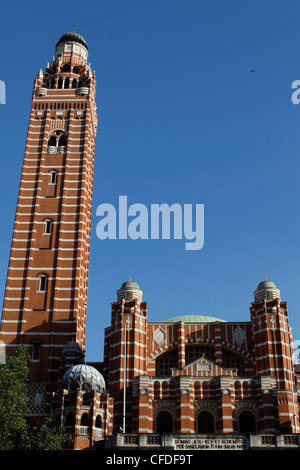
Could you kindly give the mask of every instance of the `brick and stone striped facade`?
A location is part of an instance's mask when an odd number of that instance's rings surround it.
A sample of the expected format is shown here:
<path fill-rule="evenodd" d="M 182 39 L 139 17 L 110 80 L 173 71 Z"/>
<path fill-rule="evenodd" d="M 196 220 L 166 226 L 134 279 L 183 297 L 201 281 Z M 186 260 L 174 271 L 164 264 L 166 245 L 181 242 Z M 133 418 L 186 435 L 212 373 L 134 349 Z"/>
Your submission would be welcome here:
<path fill-rule="evenodd" d="M 75 340 L 84 351 L 86 330 L 86 315 L 94 157 L 97 122 L 95 99 L 96 80 L 95 74 L 87 63 L 88 48 L 84 39 L 76 33 L 70 33 L 63 36 L 58 42 L 52 62 L 47 64 L 44 72 L 40 69 L 34 82 L 29 123 L 10 254 L 1 325 L 1 339 L 5 342 L 8 356 L 19 343 L 29 347 L 32 354 L 30 377 L 33 396 L 39 392 L 38 404 L 32 409 L 32 416 L 46 414 L 49 401 L 44 391 L 52 392 L 56 390 L 61 364 L 61 352 L 68 341 Z"/>
<path fill-rule="evenodd" d="M 170 419 L 166 429 L 179 434 L 200 432 L 204 429 L 211 432 L 231 433 L 243 431 L 247 425 L 252 432 L 299 432 L 299 406 L 297 393 L 291 329 L 288 322 L 287 303 L 280 300 L 280 292 L 270 280 L 260 283 L 255 293 L 255 300 L 250 307 L 250 322 L 227 322 L 214 317 L 184 316 L 160 322 L 149 322 L 147 315 L 147 303 L 142 301 L 142 293 L 137 284 L 130 280 L 119 289 L 116 302 L 112 304 L 111 324 L 105 331 L 104 363 L 103 370 L 109 392 L 114 399 L 114 427 L 116 431 L 125 424 L 125 431 L 136 433 L 155 433 L 161 430 L 161 420 Z M 126 410 L 124 422 L 124 397 L 126 401 Z M 126 383 L 126 392 L 124 396 L 124 383 Z"/>
<path fill-rule="evenodd" d="M 154 322 L 148 321 L 148 307 L 140 287 L 132 279 L 124 283 L 117 292 L 117 301 L 112 303 L 111 324 L 105 329 L 104 362 L 85 365 L 86 315 L 94 157 L 97 123 L 95 74 L 87 63 L 88 47 L 83 37 L 74 32 L 63 35 L 56 45 L 55 56 L 44 71 L 40 70 L 34 82 L 31 109 L 9 263 L 1 323 L 0 340 L 5 343 L 7 355 L 13 354 L 17 345 L 27 346 L 31 352 L 29 392 L 35 400 L 28 417 L 33 421 L 54 412 L 58 426 L 64 423 L 74 438 L 73 448 L 94 448 L 96 443 L 118 432 L 129 433 L 129 441 L 136 442 L 137 435 L 145 436 L 139 441 L 158 442 L 157 436 L 172 433 L 176 435 L 250 433 L 299 433 L 300 366 L 294 362 L 292 333 L 289 325 L 287 303 L 282 301 L 279 289 L 270 281 L 261 281 L 255 292 L 248 322 L 229 322 L 213 317 L 190 315 Z M 64 379 L 74 372 L 72 382 Z"/>

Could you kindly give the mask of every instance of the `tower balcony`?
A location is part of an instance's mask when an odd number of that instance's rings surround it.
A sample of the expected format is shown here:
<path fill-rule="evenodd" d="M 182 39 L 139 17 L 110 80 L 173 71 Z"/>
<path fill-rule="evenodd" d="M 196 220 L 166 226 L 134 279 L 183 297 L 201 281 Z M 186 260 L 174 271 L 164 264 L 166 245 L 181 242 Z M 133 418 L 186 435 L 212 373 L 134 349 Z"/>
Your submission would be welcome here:
<path fill-rule="evenodd" d="M 88 87 L 81 87 L 76 90 L 76 95 L 85 96 L 87 96 L 89 94 L 89 90 Z"/>
<path fill-rule="evenodd" d="M 46 96 L 48 91 L 47 88 L 42 87 L 38 87 L 36 90 L 35 94 L 37 95 L 35 96 Z"/>
<path fill-rule="evenodd" d="M 62 154 L 60 153 L 65 153 L 66 151 L 66 146 L 48 146 L 47 149 L 47 153 L 51 153 L 52 154 L 57 153 Z"/>

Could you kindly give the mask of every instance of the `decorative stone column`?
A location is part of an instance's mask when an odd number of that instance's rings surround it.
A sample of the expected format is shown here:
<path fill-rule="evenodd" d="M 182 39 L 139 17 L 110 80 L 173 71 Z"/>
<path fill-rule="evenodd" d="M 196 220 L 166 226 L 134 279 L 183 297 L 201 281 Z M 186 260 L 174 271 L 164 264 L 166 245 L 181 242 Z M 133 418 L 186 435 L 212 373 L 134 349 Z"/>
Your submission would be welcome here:
<path fill-rule="evenodd" d="M 133 379 L 133 432 L 142 433 L 147 433 L 151 431 L 153 418 L 153 407 L 150 402 L 149 382 L 150 382 L 149 376 L 140 376 Z"/>
<path fill-rule="evenodd" d="M 189 377 L 181 376 L 179 381 L 180 391 L 180 404 L 178 412 L 179 412 L 178 420 L 177 425 L 175 422 L 175 432 L 180 432 L 181 434 L 190 433 L 193 428 L 194 412 L 194 407 L 192 403 L 190 392 L 190 382 Z"/>
<path fill-rule="evenodd" d="M 232 377 L 228 376 L 221 376 L 220 379 L 221 401 L 221 429 L 217 429 L 217 431 L 221 431 L 225 433 L 229 433 L 233 432 L 232 405 Z"/>
<path fill-rule="evenodd" d="M 178 368 L 182 368 L 185 367 L 185 327 L 183 322 L 180 322 L 178 326 Z"/>
<path fill-rule="evenodd" d="M 260 376 L 261 394 L 261 402 L 262 412 L 263 426 L 264 432 L 275 432 L 276 428 L 275 418 L 274 413 L 274 404 L 272 390 L 274 386 L 276 390 L 276 379 L 271 377 L 265 376 Z"/>

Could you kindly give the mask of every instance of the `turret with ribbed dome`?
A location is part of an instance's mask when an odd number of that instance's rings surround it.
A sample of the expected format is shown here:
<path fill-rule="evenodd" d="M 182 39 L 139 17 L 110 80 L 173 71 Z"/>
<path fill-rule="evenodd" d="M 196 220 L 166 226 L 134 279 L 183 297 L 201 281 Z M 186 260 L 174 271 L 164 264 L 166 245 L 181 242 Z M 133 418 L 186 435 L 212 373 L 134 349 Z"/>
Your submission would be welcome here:
<path fill-rule="evenodd" d="M 265 278 L 265 280 L 259 283 L 256 290 L 254 291 L 255 301 L 256 302 L 260 302 L 264 300 L 271 301 L 269 300 L 278 299 L 280 300 L 280 291 L 273 282 Z"/>
<path fill-rule="evenodd" d="M 122 299 L 129 301 L 136 299 L 142 302 L 143 296 L 143 292 L 140 288 L 138 284 L 130 278 L 129 280 L 123 283 L 121 287 L 117 292 L 117 301 L 119 301 Z"/>
<path fill-rule="evenodd" d="M 95 390 L 101 393 L 105 393 L 106 388 L 104 379 L 101 373 L 95 368 L 85 363 L 82 364 L 74 365 L 66 371 L 61 381 L 60 388 L 68 390 L 79 390 L 86 391 Z"/>

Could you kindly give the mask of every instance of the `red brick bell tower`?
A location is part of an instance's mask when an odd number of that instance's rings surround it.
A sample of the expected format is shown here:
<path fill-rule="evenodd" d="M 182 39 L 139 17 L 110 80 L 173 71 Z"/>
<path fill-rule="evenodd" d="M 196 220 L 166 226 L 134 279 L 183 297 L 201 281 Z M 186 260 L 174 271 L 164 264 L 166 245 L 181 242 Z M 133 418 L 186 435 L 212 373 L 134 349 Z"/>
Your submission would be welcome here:
<path fill-rule="evenodd" d="M 90 237 L 94 155 L 97 120 L 95 100 L 95 74 L 87 63 L 88 47 L 84 38 L 75 32 L 64 34 L 56 44 L 55 55 L 51 63 L 47 63 L 45 71 L 40 70 L 34 82 L 31 110 L 10 255 L 3 309 L 0 337 L 5 343 L 7 354 L 12 354 L 15 347 L 20 344 L 29 347 L 32 355 L 30 374 L 33 395 L 39 394 L 36 403 L 36 411 L 43 415 L 47 401 L 47 391 L 55 391 L 59 377 L 60 353 L 68 341 L 76 341 L 83 351 L 85 344 L 86 314 Z"/>

